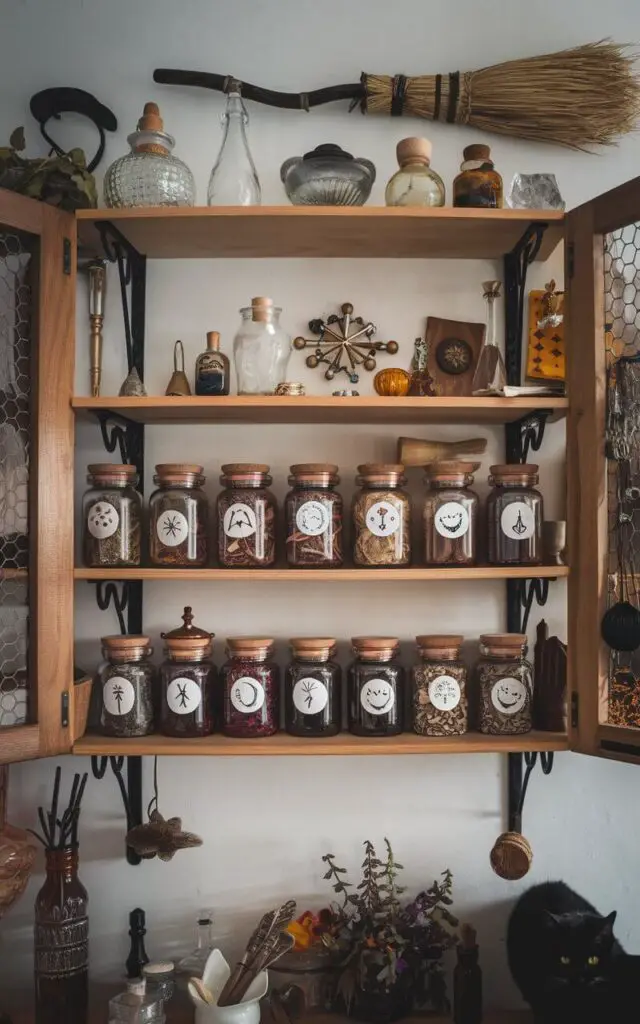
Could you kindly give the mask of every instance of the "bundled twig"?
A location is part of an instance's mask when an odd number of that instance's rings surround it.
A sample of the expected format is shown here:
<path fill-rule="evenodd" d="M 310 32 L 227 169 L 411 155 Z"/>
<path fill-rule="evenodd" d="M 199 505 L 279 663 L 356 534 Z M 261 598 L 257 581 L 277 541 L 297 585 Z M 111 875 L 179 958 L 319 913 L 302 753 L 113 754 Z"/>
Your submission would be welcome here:
<path fill-rule="evenodd" d="M 70 846 L 74 848 L 78 845 L 77 831 L 82 799 L 87 780 L 88 774 L 75 774 L 68 805 L 59 818 L 58 812 L 61 776 L 61 769 L 58 765 L 55 774 L 53 795 L 50 809 L 46 813 L 43 807 L 38 807 L 38 816 L 41 827 L 41 833 L 33 830 L 29 830 L 42 844 L 46 850 L 59 850 Z"/>
<path fill-rule="evenodd" d="M 290 901 L 264 915 L 250 938 L 243 956 L 232 972 L 218 1000 L 218 1006 L 230 1006 L 240 1002 L 253 981 L 259 974 L 292 948 L 294 941 L 293 935 L 282 930 L 293 920 L 296 907 L 295 901 Z"/>

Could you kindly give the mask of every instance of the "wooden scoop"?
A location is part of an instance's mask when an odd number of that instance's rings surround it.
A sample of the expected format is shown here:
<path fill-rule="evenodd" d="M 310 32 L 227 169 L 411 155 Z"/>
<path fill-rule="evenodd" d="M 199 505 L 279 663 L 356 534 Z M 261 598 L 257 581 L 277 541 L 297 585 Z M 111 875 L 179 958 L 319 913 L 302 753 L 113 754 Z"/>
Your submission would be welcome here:
<path fill-rule="evenodd" d="M 398 442 L 398 462 L 407 467 L 422 466 L 435 461 L 454 460 L 463 455 L 473 454 L 480 455 L 485 453 L 487 446 L 487 438 L 474 438 L 466 440 L 453 442 L 435 441 L 405 437 L 399 437 Z"/>
<path fill-rule="evenodd" d="M 533 852 L 527 839 L 520 832 L 507 832 L 500 835 L 496 841 L 490 853 L 490 861 L 493 871 L 501 878 L 512 881 L 519 880 L 529 872 L 533 858 Z"/>

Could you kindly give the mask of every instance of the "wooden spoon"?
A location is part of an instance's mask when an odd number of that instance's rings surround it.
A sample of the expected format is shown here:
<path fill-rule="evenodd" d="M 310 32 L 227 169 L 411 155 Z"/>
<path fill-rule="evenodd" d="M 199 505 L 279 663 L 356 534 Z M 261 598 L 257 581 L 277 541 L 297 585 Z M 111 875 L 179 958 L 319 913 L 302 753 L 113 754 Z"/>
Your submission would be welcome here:
<path fill-rule="evenodd" d="M 433 441 L 407 437 L 399 437 L 398 442 L 398 462 L 407 467 L 422 466 L 435 461 L 443 461 L 455 459 L 462 455 L 471 454 L 484 454 L 487 447 L 487 438 L 474 438 L 466 440 L 453 442 Z"/>

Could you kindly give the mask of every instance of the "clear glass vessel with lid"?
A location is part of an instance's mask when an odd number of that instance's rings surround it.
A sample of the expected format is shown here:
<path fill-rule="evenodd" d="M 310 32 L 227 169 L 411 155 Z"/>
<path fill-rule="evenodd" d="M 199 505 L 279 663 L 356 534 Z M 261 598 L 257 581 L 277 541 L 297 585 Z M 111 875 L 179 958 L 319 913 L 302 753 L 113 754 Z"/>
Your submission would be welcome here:
<path fill-rule="evenodd" d="M 400 641 L 396 638 L 380 637 L 355 637 L 351 642 L 356 657 L 348 671 L 348 704 L 349 732 L 362 736 L 392 736 L 402 733 L 404 725 L 404 670 L 397 662 Z"/>
<path fill-rule="evenodd" d="M 208 500 L 202 488 L 205 481 L 201 466 L 192 464 L 157 464 L 154 482 L 158 488 L 149 498 L 149 539 L 150 561 L 152 565 L 177 568 L 206 566 L 208 559 Z"/>
<path fill-rule="evenodd" d="M 248 463 L 223 464 L 220 480 L 224 487 L 217 500 L 218 557 L 220 565 L 225 568 L 267 568 L 274 565 L 276 558 L 276 499 L 269 488 L 272 482 L 269 465 Z"/>
<path fill-rule="evenodd" d="M 467 208 L 501 208 L 503 204 L 503 182 L 492 161 L 490 147 L 483 144 L 473 144 L 464 148 L 461 168 L 453 183 L 453 206 Z"/>
<path fill-rule="evenodd" d="M 339 665 L 332 660 L 335 654 L 336 642 L 334 638 L 292 638 L 290 642 L 293 662 L 287 667 L 285 679 L 285 720 L 287 732 L 293 735 L 314 737 L 335 735 L 340 731 L 342 713 L 341 690 L 341 671 Z"/>
<path fill-rule="evenodd" d="M 428 490 L 424 505 L 425 561 L 427 565 L 474 565 L 477 557 L 477 526 L 479 498 L 471 488 L 474 473 L 478 467 L 478 463 L 458 461 L 443 461 L 433 463 L 425 467 Z"/>
<path fill-rule="evenodd" d="M 194 977 L 203 978 L 205 965 L 215 945 L 213 933 L 213 915 L 211 909 L 203 909 L 198 913 L 197 924 L 197 942 L 194 949 L 176 964 L 176 976 L 178 987 L 181 991 L 187 992 L 188 981 Z"/>
<path fill-rule="evenodd" d="M 164 1001 L 155 994 L 146 992 L 146 979 L 135 979 L 127 983 L 125 992 L 116 996 L 109 1001 L 109 1024 L 165 1024 Z"/>
<path fill-rule="evenodd" d="M 343 500 L 335 488 L 339 481 L 337 465 L 322 463 L 292 464 L 289 483 L 292 487 L 285 499 L 287 564 L 294 568 L 339 568 L 343 563 Z"/>
<path fill-rule="evenodd" d="M 487 734 L 505 734 L 512 735 L 530 732 L 532 725 L 532 667 L 526 659 L 527 635 L 511 633 L 511 634 L 480 635 L 480 658 L 476 666 L 477 689 L 479 702 L 478 713 L 478 725 L 480 732 Z"/>
<path fill-rule="evenodd" d="M 411 507 L 409 497 L 402 487 L 405 482 L 404 467 L 398 464 L 370 464 L 359 465 L 356 482 L 361 489 L 355 494 L 352 507 L 353 529 L 353 558 L 356 566 L 376 568 L 409 566 L 411 562 Z"/>
<path fill-rule="evenodd" d="M 83 559 L 85 567 L 136 567 L 141 564 L 142 514 L 142 497 L 136 489 L 137 471 L 135 465 L 111 464 L 90 464 L 88 468 L 88 481 L 92 486 L 84 493 L 82 507 L 83 531 Z"/>
<path fill-rule="evenodd" d="M 240 309 L 241 323 L 234 339 L 233 350 L 238 394 L 272 395 L 279 384 L 286 380 L 286 371 L 292 349 L 290 336 L 280 325 L 281 308 L 275 306 L 271 298 L 256 297 L 251 300 L 251 305 Z"/>
<path fill-rule="evenodd" d="M 150 734 L 154 731 L 156 694 L 156 671 L 149 659 L 152 653 L 148 637 L 141 635 L 114 635 L 101 638 L 103 654 L 107 660 L 98 671 L 101 690 L 101 705 L 100 728 L 104 735 L 116 737 L 135 737 Z"/>
<path fill-rule="evenodd" d="M 493 488 L 487 499 L 486 508 L 488 562 L 492 565 L 539 565 L 542 560 L 542 525 L 544 517 L 542 496 L 536 488 L 538 481 L 538 466 L 533 464 L 506 464 L 491 466 L 489 481 Z"/>
<path fill-rule="evenodd" d="M 214 635 L 193 625 L 192 609 L 187 605 L 183 615 L 183 626 L 161 635 L 164 640 L 167 658 L 160 668 L 161 714 L 161 730 L 164 735 L 175 737 L 195 737 L 210 735 L 214 729 L 213 706 L 216 671 L 211 660 Z"/>
<path fill-rule="evenodd" d="M 397 145 L 396 152 L 399 169 L 388 182 L 385 193 L 386 206 L 403 206 L 436 207 L 445 205 L 445 186 L 441 178 L 430 166 L 432 151 L 432 144 L 428 139 L 412 137 L 400 141 Z"/>
<path fill-rule="evenodd" d="M 273 638 L 236 637 L 227 639 L 226 645 L 229 658 L 221 670 L 223 689 L 223 714 L 222 731 L 226 736 L 253 738 L 270 736 L 278 731 L 280 719 L 280 678 L 278 666 L 273 660 Z"/>
<path fill-rule="evenodd" d="M 412 668 L 412 715 L 414 731 L 420 735 L 435 736 L 461 735 L 468 731 L 468 718 L 467 669 L 459 657 L 463 638 L 459 635 L 423 635 L 415 637 L 421 661 Z"/>

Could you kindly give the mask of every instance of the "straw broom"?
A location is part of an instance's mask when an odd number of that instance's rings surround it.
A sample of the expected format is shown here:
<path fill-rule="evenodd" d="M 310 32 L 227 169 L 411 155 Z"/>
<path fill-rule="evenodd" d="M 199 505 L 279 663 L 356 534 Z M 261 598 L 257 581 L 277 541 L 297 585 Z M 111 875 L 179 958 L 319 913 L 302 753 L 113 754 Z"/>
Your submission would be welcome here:
<path fill-rule="evenodd" d="M 164 84 L 191 85 L 223 92 L 239 87 L 244 98 L 284 109 L 309 110 L 313 107 L 338 100 L 351 99 L 351 109 L 359 105 L 363 113 L 383 113 L 472 126 L 480 130 L 584 150 L 597 145 L 609 145 L 635 128 L 640 116 L 640 84 L 635 75 L 635 56 L 628 47 L 605 40 L 550 54 L 506 62 L 475 71 L 414 77 L 363 74 L 359 83 L 334 86 L 305 93 L 280 93 L 214 73 L 156 68 L 153 81 Z"/>

